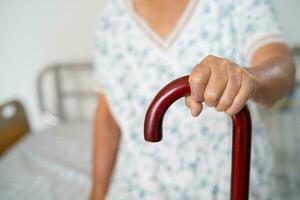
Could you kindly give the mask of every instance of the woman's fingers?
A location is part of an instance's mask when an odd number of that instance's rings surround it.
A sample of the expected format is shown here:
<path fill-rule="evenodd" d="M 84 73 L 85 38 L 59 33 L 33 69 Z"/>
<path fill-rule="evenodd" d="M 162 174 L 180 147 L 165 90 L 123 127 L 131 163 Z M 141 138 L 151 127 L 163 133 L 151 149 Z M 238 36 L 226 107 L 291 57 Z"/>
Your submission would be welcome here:
<path fill-rule="evenodd" d="M 229 60 L 213 56 L 208 56 L 199 64 L 193 69 L 189 78 L 189 82 L 191 89 L 191 96 L 186 98 L 186 104 L 190 109 L 193 116 L 196 116 L 200 114 L 202 110 L 202 102 L 204 102 L 211 107 L 215 107 L 217 111 L 225 111 L 227 114 L 232 115 L 240 111 L 246 103 L 248 99 L 252 98 L 253 94 L 256 89 L 258 82 L 252 75 L 238 65 L 229 61 Z"/>
<path fill-rule="evenodd" d="M 195 102 L 203 102 L 204 100 L 204 93 L 205 89 L 210 77 L 211 71 L 211 69 L 201 63 L 195 66 L 191 74 L 189 77 L 189 82 L 191 90 L 191 96 Z"/>
<path fill-rule="evenodd" d="M 190 109 L 192 116 L 196 117 L 197 116 L 200 114 L 203 108 L 203 106 L 201 102 L 198 102 L 194 100 L 191 96 L 187 96 L 186 98 L 185 96 L 185 102 L 186 106 Z"/>
<path fill-rule="evenodd" d="M 240 89 L 238 93 L 235 97 L 231 105 L 225 112 L 230 115 L 233 115 L 239 112 L 247 102 L 252 96 L 256 86 L 255 85 L 256 83 L 254 78 L 247 73 L 243 72 L 242 75 L 241 85 Z"/>
<path fill-rule="evenodd" d="M 225 89 L 216 107 L 216 110 L 220 112 L 226 111 L 232 104 L 234 99 L 238 93 L 240 89 L 241 85 L 242 75 L 242 71 L 239 66 L 234 67 L 236 68 L 231 68 L 231 67 L 227 69 L 228 77 L 228 81 Z"/>
<path fill-rule="evenodd" d="M 226 87 L 228 80 L 227 66 L 231 65 L 230 61 L 224 60 L 216 60 L 215 62 L 211 64 L 211 74 L 209 78 L 209 80 L 204 92 L 204 100 L 207 105 L 211 107 L 216 107 L 223 92 Z"/>

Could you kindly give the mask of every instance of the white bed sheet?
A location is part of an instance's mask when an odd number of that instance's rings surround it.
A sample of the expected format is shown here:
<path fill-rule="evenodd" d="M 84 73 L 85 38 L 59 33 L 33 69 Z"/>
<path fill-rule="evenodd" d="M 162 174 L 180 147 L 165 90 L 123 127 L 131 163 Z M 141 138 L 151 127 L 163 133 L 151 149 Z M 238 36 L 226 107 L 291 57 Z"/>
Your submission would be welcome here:
<path fill-rule="evenodd" d="M 20 141 L 2 157 L 0 159 L 0 199 L 3 200 L 58 200 L 81 200 L 88 199 L 91 185 L 90 177 L 91 167 L 91 133 L 92 127 L 90 122 L 82 122 L 69 124 L 37 133 L 30 134 Z"/>

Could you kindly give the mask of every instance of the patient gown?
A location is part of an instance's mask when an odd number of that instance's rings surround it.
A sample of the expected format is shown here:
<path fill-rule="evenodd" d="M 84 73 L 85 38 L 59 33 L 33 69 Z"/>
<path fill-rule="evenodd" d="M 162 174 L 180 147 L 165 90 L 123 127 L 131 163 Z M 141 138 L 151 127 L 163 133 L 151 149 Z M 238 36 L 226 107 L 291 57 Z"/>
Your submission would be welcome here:
<path fill-rule="evenodd" d="M 108 200 L 229 200 L 230 189 L 232 126 L 230 118 L 225 114 L 205 106 L 203 111 L 199 117 L 193 118 L 184 104 L 184 100 L 180 99 L 171 106 L 165 116 L 164 123 L 164 139 L 158 143 L 147 143 L 143 137 L 143 126 L 146 109 L 157 92 L 167 83 L 181 76 L 189 74 L 194 66 L 208 55 L 213 55 L 229 59 L 234 62 L 246 67 L 250 65 L 249 61 L 256 49 L 269 43 L 277 42 L 284 42 L 281 30 L 276 20 L 273 9 L 268 0 L 190 0 L 174 30 L 164 39 L 158 36 L 135 11 L 131 0 L 109 0 L 98 18 L 96 28 L 96 49 L 94 66 L 98 89 L 106 95 L 111 111 L 121 130 L 121 140 L 116 164 L 107 196 Z M 253 133 L 251 175 L 250 194 L 251 200 L 276 200 L 276 194 L 272 171 L 273 166 L 272 152 L 267 133 L 261 121 L 254 103 L 249 102 L 253 121 Z"/>

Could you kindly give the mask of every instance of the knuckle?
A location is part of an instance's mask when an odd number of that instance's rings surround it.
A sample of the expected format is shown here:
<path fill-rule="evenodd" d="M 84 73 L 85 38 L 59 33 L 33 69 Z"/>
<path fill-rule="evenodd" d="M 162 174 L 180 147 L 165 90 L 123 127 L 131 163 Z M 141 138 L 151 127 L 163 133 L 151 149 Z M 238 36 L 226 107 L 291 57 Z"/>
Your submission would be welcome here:
<path fill-rule="evenodd" d="M 211 62 L 216 60 L 217 58 L 217 57 L 213 55 L 209 55 L 205 57 L 204 61 L 206 61 Z"/>
<path fill-rule="evenodd" d="M 217 104 L 218 99 L 218 95 L 217 92 L 213 91 L 209 90 L 211 91 L 206 91 L 204 96 L 205 100 L 205 102 L 209 105 L 213 106 Z"/>
<path fill-rule="evenodd" d="M 231 89 L 229 92 L 232 94 L 237 94 L 237 93 L 240 88 L 241 84 L 241 79 L 238 75 L 234 74 L 230 74 L 228 78 L 228 83 Z"/>
<path fill-rule="evenodd" d="M 231 116 L 235 114 L 235 112 L 231 110 L 228 110 L 224 112 L 226 113 L 226 114 Z"/>
<path fill-rule="evenodd" d="M 223 59 L 222 62 L 223 65 L 227 67 L 231 67 L 232 66 L 232 62 L 228 59 Z"/>
<path fill-rule="evenodd" d="M 238 114 L 238 111 L 236 107 L 233 106 L 231 107 L 225 111 L 225 113 L 231 116 L 236 114 L 237 112 Z"/>
<path fill-rule="evenodd" d="M 215 109 L 217 110 L 215 111 L 221 112 L 226 110 L 224 106 L 220 105 L 218 105 Z"/>
<path fill-rule="evenodd" d="M 232 100 L 228 98 L 223 98 L 222 100 L 221 98 L 220 104 L 225 107 L 227 107 L 231 105 L 232 104 Z"/>
<path fill-rule="evenodd" d="M 235 73 L 239 75 L 241 75 L 243 70 L 242 70 L 240 66 L 236 65 L 235 64 L 233 68 L 232 66 L 232 68 L 234 72 Z"/>
<path fill-rule="evenodd" d="M 222 98 L 219 102 L 216 108 L 216 110 L 220 112 L 223 111 L 224 111 L 229 108 L 232 103 L 232 101 L 228 98 Z"/>
<path fill-rule="evenodd" d="M 227 74 L 222 73 L 218 73 L 217 75 L 216 73 L 216 77 L 219 83 L 222 84 L 223 87 L 225 87 L 228 81 L 228 79 Z"/>
<path fill-rule="evenodd" d="M 197 64 L 196 64 L 192 71 L 194 71 L 198 70 L 201 66 L 201 64 L 199 63 Z"/>
<path fill-rule="evenodd" d="M 224 107 L 222 107 L 218 105 L 216 108 L 215 108 L 217 112 L 220 112 L 225 111 Z"/>
<path fill-rule="evenodd" d="M 189 83 L 194 84 L 200 84 L 202 80 L 198 73 L 195 72 L 193 73 L 189 76 L 188 82 L 189 80 Z"/>
<path fill-rule="evenodd" d="M 206 59 L 214 59 L 215 57 L 215 56 L 210 54 L 210 55 L 207 56 Z"/>

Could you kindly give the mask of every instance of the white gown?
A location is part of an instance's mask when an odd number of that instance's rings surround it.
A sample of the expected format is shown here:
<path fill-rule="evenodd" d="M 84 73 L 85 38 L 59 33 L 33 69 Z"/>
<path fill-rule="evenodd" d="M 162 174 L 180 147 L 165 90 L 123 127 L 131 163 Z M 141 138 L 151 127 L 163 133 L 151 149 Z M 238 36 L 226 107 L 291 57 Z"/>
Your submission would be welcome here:
<path fill-rule="evenodd" d="M 107 199 L 118 200 L 197 200 L 222 200 L 229 199 L 231 148 L 231 120 L 223 113 L 218 113 L 214 109 L 205 107 L 201 115 L 197 118 L 193 118 L 184 104 L 183 99 L 177 101 L 167 112 L 164 122 L 164 137 L 162 142 L 154 144 L 145 142 L 143 136 L 143 121 L 146 110 L 156 93 L 166 84 L 176 78 L 190 73 L 192 68 L 209 54 L 227 58 L 243 66 L 248 66 L 250 58 L 255 50 L 263 45 L 273 42 L 283 42 L 281 31 L 274 16 L 273 10 L 268 0 L 190 0 L 178 24 L 167 39 L 163 40 L 155 33 L 149 27 L 134 11 L 130 0 L 110 0 L 98 19 L 96 36 L 97 40 L 95 66 L 95 74 L 101 88 L 107 97 L 112 112 L 122 131 L 122 137 L 117 161 Z M 250 105 L 254 128 L 253 133 L 251 177 L 250 195 L 252 200 L 259 200 L 276 199 L 272 171 L 272 153 L 266 133 L 257 113 L 255 105 Z"/>

